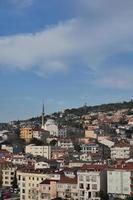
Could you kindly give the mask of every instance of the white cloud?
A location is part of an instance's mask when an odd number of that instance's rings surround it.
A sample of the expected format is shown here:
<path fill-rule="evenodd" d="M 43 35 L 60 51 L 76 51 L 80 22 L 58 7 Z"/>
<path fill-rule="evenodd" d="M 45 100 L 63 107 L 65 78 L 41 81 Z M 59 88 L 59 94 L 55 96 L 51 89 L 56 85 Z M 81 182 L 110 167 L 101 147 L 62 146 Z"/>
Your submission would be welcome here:
<path fill-rule="evenodd" d="M 133 41 L 132 37 L 133 33 L 133 11 L 132 13 L 133 2 L 130 1 L 118 0 L 117 4 L 115 0 L 110 1 L 110 6 L 107 6 L 107 1 L 103 0 L 99 0 L 95 2 L 84 0 L 82 2 L 83 8 L 89 11 L 92 9 L 91 13 L 87 15 L 83 15 L 79 18 L 70 20 L 66 22 L 57 24 L 57 25 L 52 27 L 48 27 L 41 31 L 33 34 L 22 34 L 11 36 L 4 37 L 0 37 L 0 67 L 6 67 L 10 69 L 30 70 L 38 74 L 43 76 L 47 73 L 52 73 L 58 71 L 65 71 L 74 64 L 78 62 L 82 66 L 87 66 L 95 70 L 98 68 L 102 68 L 103 63 L 107 61 L 109 57 L 118 54 L 118 53 L 133 52 Z"/>
<path fill-rule="evenodd" d="M 131 90 L 132 88 L 133 82 L 133 78 L 132 73 L 133 75 L 133 69 L 131 69 L 131 66 L 126 66 L 124 69 L 123 67 L 123 66 L 118 69 L 117 70 L 117 66 L 116 69 L 110 69 L 100 72 L 99 73 L 95 78 L 94 84 L 96 84 L 100 87 L 106 88 L 110 88 L 110 89 L 112 88 L 117 90 L 122 89 L 127 90 Z"/>
<path fill-rule="evenodd" d="M 8 2 L 8 4 L 9 2 L 11 6 L 12 5 L 18 8 L 23 8 L 31 6 L 33 4 L 34 0 L 7 0 Z"/>

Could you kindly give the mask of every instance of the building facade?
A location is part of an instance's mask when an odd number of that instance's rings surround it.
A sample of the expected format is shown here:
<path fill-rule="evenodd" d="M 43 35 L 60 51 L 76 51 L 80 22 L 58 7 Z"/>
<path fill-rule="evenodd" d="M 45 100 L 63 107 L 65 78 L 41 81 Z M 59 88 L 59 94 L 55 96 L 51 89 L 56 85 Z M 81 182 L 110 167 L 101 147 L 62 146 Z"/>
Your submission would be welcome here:
<path fill-rule="evenodd" d="M 32 145 L 27 145 L 25 148 L 25 153 L 27 153 L 31 154 L 35 156 L 40 156 L 44 157 L 48 159 L 51 159 L 51 146 L 47 145 L 43 146 L 38 146 L 31 144 Z"/>

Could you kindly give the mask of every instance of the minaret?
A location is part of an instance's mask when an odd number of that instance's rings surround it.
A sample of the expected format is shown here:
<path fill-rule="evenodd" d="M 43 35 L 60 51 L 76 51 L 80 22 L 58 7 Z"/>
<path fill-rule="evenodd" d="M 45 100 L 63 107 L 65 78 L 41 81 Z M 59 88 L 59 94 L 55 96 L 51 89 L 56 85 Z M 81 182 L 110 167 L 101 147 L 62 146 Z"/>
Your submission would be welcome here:
<path fill-rule="evenodd" d="M 42 112 L 42 129 L 44 129 L 44 105 L 43 103 Z"/>

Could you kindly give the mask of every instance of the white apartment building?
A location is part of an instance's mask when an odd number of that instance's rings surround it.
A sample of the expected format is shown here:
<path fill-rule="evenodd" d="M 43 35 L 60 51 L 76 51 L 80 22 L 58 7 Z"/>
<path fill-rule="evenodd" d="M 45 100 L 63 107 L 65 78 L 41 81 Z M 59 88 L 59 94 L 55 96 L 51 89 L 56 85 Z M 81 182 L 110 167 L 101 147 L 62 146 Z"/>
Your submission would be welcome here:
<path fill-rule="evenodd" d="M 110 148 L 113 146 L 114 146 L 114 142 L 108 139 L 101 139 L 99 142 L 99 143 L 104 145 Z"/>
<path fill-rule="evenodd" d="M 58 136 L 62 138 L 68 137 L 67 136 L 67 129 L 65 128 L 60 128 L 59 131 Z"/>
<path fill-rule="evenodd" d="M 43 133 L 41 129 L 33 129 L 33 138 L 35 138 L 39 140 L 43 137 L 42 136 Z"/>
<path fill-rule="evenodd" d="M 38 169 L 43 169 L 50 168 L 50 165 L 46 162 L 40 161 L 42 162 L 36 162 L 35 165 L 35 170 Z"/>
<path fill-rule="evenodd" d="M 3 145 L 5 144 L 1 145 L 1 149 L 3 150 L 7 150 L 8 152 L 13 153 L 13 147 L 9 145 Z"/>
<path fill-rule="evenodd" d="M 125 197 L 129 196 L 133 196 L 133 163 L 126 163 L 125 165 L 115 166 L 114 168 L 110 169 L 108 169 L 107 174 L 107 190 L 109 195 L 113 197 L 122 198 L 120 199 L 125 199 Z"/>
<path fill-rule="evenodd" d="M 132 153 L 132 149 L 130 145 L 126 143 L 119 143 L 115 145 L 111 148 L 111 159 L 129 159 L 131 157 Z"/>
<path fill-rule="evenodd" d="M 28 160 L 23 154 L 19 154 L 15 155 L 15 153 L 12 158 L 12 160 L 11 160 L 14 165 L 27 165 L 28 164 Z"/>
<path fill-rule="evenodd" d="M 99 194 L 100 190 L 104 191 L 106 194 L 106 171 L 104 167 L 105 166 L 98 164 L 100 165 L 88 165 L 80 170 L 77 174 L 78 176 L 78 200 L 100 200 Z"/>
<path fill-rule="evenodd" d="M 74 148 L 74 146 L 72 140 L 69 138 L 62 138 L 58 139 L 58 143 L 57 141 L 58 147 L 69 149 L 70 148 Z"/>
<path fill-rule="evenodd" d="M 99 149 L 99 146 L 96 144 L 82 144 L 81 147 L 81 152 L 84 153 L 98 153 Z"/>
<path fill-rule="evenodd" d="M 25 153 L 27 153 L 31 154 L 35 156 L 40 156 L 44 157 L 48 159 L 51 159 L 51 146 L 47 145 L 43 146 L 37 146 L 33 144 L 29 144 L 31 145 L 27 145 L 25 148 Z"/>
<path fill-rule="evenodd" d="M 14 168 L 5 168 L 7 169 L 3 169 L 2 172 L 2 186 L 7 187 L 11 187 L 12 185 L 12 184 L 15 174 L 16 169 Z"/>

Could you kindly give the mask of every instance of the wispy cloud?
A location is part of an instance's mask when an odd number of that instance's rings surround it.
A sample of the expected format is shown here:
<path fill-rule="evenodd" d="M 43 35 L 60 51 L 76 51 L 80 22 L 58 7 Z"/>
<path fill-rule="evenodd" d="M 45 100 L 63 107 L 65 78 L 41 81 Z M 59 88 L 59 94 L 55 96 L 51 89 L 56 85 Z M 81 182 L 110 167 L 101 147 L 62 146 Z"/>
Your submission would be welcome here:
<path fill-rule="evenodd" d="M 33 4 L 35 0 L 6 0 L 8 3 L 16 8 L 25 8 L 31 6 Z"/>
<path fill-rule="evenodd" d="M 108 2 L 104 0 L 99 0 L 93 1 L 82 0 L 82 4 L 81 1 L 79 1 L 82 5 L 82 9 L 86 9 L 89 14 L 81 14 L 79 18 L 74 19 L 64 22 L 58 24 L 52 27 L 48 27 L 43 30 L 39 32 L 27 34 L 21 34 L 12 36 L 4 37 L 0 37 L 0 66 L 10 68 L 8 69 L 30 70 L 38 74 L 43 76 L 48 73 L 59 72 L 63 72 L 70 68 L 68 67 L 76 66 L 77 61 L 81 66 L 90 68 L 95 71 L 102 69 L 105 64 L 109 58 L 121 53 L 133 52 L 133 41 L 132 37 L 133 33 L 133 14 L 132 10 L 133 6 L 133 2 L 129 0 L 126 1 L 122 0 Z M 114 74 L 111 79 L 106 80 L 106 77 L 102 77 L 101 83 L 105 83 L 112 86 L 115 81 Z M 126 82 L 121 79 L 117 85 L 119 86 L 123 84 L 129 86 L 132 81 Z M 14 2 L 19 3 L 19 0 L 13 0 Z M 28 0 L 23 0 L 24 5 Z M 29 1 L 29 5 L 33 2 Z"/>
<path fill-rule="evenodd" d="M 94 82 L 92 82 L 100 87 L 106 88 L 110 88 L 118 90 L 124 90 L 122 89 L 127 90 L 132 89 L 133 82 L 133 78 L 132 73 L 133 75 L 133 69 L 128 67 L 125 67 L 125 69 L 121 68 L 118 70 L 116 66 L 116 69 L 110 70 L 112 69 L 108 70 L 107 71 L 106 69 L 104 73 L 99 73 L 96 77 Z"/>

